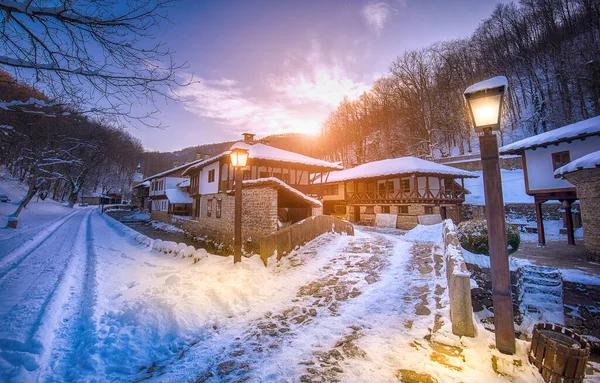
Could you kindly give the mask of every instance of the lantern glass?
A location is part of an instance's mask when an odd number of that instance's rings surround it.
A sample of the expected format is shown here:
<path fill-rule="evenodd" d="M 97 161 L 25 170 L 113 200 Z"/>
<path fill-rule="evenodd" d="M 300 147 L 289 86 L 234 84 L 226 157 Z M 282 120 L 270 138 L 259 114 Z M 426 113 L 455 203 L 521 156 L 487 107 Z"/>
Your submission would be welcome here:
<path fill-rule="evenodd" d="M 500 122 L 500 113 L 502 97 L 502 93 L 497 93 L 495 94 L 487 95 L 482 97 L 472 98 L 468 99 L 472 113 L 474 122 L 476 128 L 479 128 L 495 126 L 499 126 Z"/>
<path fill-rule="evenodd" d="M 240 148 L 235 148 L 233 149 L 232 149 L 230 154 L 231 162 L 232 166 L 237 168 L 240 167 L 245 167 L 247 163 L 248 155 L 248 151 L 244 149 Z"/>

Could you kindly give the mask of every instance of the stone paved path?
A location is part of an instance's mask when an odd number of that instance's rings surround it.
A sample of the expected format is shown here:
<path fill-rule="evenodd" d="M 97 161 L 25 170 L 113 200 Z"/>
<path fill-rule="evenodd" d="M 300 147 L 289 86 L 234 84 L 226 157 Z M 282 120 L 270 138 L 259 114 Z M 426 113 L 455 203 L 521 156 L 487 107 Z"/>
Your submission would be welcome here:
<path fill-rule="evenodd" d="M 461 351 L 431 341 L 431 335 L 443 325 L 446 300 L 441 258 L 434 244 L 420 242 L 410 243 L 395 234 L 363 233 L 343 240 L 343 246 L 333 249 L 336 253 L 297 290 L 294 298 L 278 312 L 267 312 L 259 319 L 249 322 L 234 335 L 217 337 L 222 349 L 216 356 L 213 347 L 207 347 L 204 356 L 198 357 L 198 350 L 206 340 L 200 340 L 179 356 L 185 361 L 188 353 L 196 353 L 195 359 L 204 361 L 197 367 L 196 382 L 262 382 L 267 381 L 336 382 L 360 380 L 365 363 L 379 364 L 377 347 L 372 349 L 365 340 L 385 336 L 381 326 L 371 326 L 371 321 L 389 320 L 390 330 L 403 333 L 403 344 L 392 345 L 422 355 L 429 355 L 429 361 L 452 371 L 460 370 Z M 309 262 L 315 262 L 316 256 L 335 241 L 334 236 L 322 236 L 289 256 L 290 265 L 300 267 Z M 168 372 L 168 366 L 153 365 L 150 372 L 144 371 L 140 377 L 161 380 L 161 371 Z M 409 369 L 401 370 L 391 368 L 384 373 L 397 379 L 420 373 Z"/>

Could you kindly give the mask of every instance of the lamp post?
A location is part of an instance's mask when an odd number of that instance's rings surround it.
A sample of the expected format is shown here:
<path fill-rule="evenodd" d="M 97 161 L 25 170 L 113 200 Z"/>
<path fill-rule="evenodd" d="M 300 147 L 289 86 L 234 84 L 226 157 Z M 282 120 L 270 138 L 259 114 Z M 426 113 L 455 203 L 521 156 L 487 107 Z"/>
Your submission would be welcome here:
<path fill-rule="evenodd" d="M 242 250 L 242 243 L 241 239 L 242 235 L 242 194 L 243 168 L 246 166 L 249 155 L 249 150 L 248 145 L 242 142 L 238 142 L 231 147 L 230 160 L 235 172 L 235 197 L 234 220 L 234 263 L 241 262 Z"/>
<path fill-rule="evenodd" d="M 507 77 L 499 76 L 474 84 L 465 90 L 464 95 L 467 101 L 476 132 L 479 133 L 479 139 L 483 176 L 490 255 L 493 303 L 496 346 L 499 351 L 506 354 L 515 354 L 515 341 L 514 324 L 508 254 L 506 237 L 505 216 L 500 169 L 497 136 L 491 132 L 500 129 L 504 93 L 508 87 Z"/>

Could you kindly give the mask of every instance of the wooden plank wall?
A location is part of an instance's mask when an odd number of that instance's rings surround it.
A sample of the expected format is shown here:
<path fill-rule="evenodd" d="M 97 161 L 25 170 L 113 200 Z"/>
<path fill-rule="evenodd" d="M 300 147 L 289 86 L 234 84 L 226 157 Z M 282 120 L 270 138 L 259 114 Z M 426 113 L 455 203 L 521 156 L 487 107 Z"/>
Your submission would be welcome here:
<path fill-rule="evenodd" d="M 352 223 L 335 217 L 324 215 L 310 217 L 304 220 L 282 229 L 268 236 L 265 236 L 260 239 L 260 257 L 267 266 L 268 259 L 275 255 L 277 260 L 291 252 L 297 246 L 301 246 L 321 235 L 327 232 L 331 232 L 339 234 L 354 235 L 354 227 Z"/>

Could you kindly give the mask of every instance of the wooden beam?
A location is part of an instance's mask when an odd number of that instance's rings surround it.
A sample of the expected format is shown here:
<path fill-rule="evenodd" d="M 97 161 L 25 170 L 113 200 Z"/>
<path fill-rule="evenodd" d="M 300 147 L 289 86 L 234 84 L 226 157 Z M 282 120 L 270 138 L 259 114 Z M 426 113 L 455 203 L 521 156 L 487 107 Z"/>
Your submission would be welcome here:
<path fill-rule="evenodd" d="M 538 237 L 538 247 L 546 247 L 545 233 L 544 228 L 542 208 L 542 203 L 546 201 L 542 200 L 535 200 L 535 208 L 537 225 Z"/>
<path fill-rule="evenodd" d="M 564 200 L 563 202 L 563 206 L 565 209 L 565 214 L 567 230 L 568 244 L 571 245 L 575 245 L 574 230 L 574 228 L 572 216 L 572 200 Z"/>

